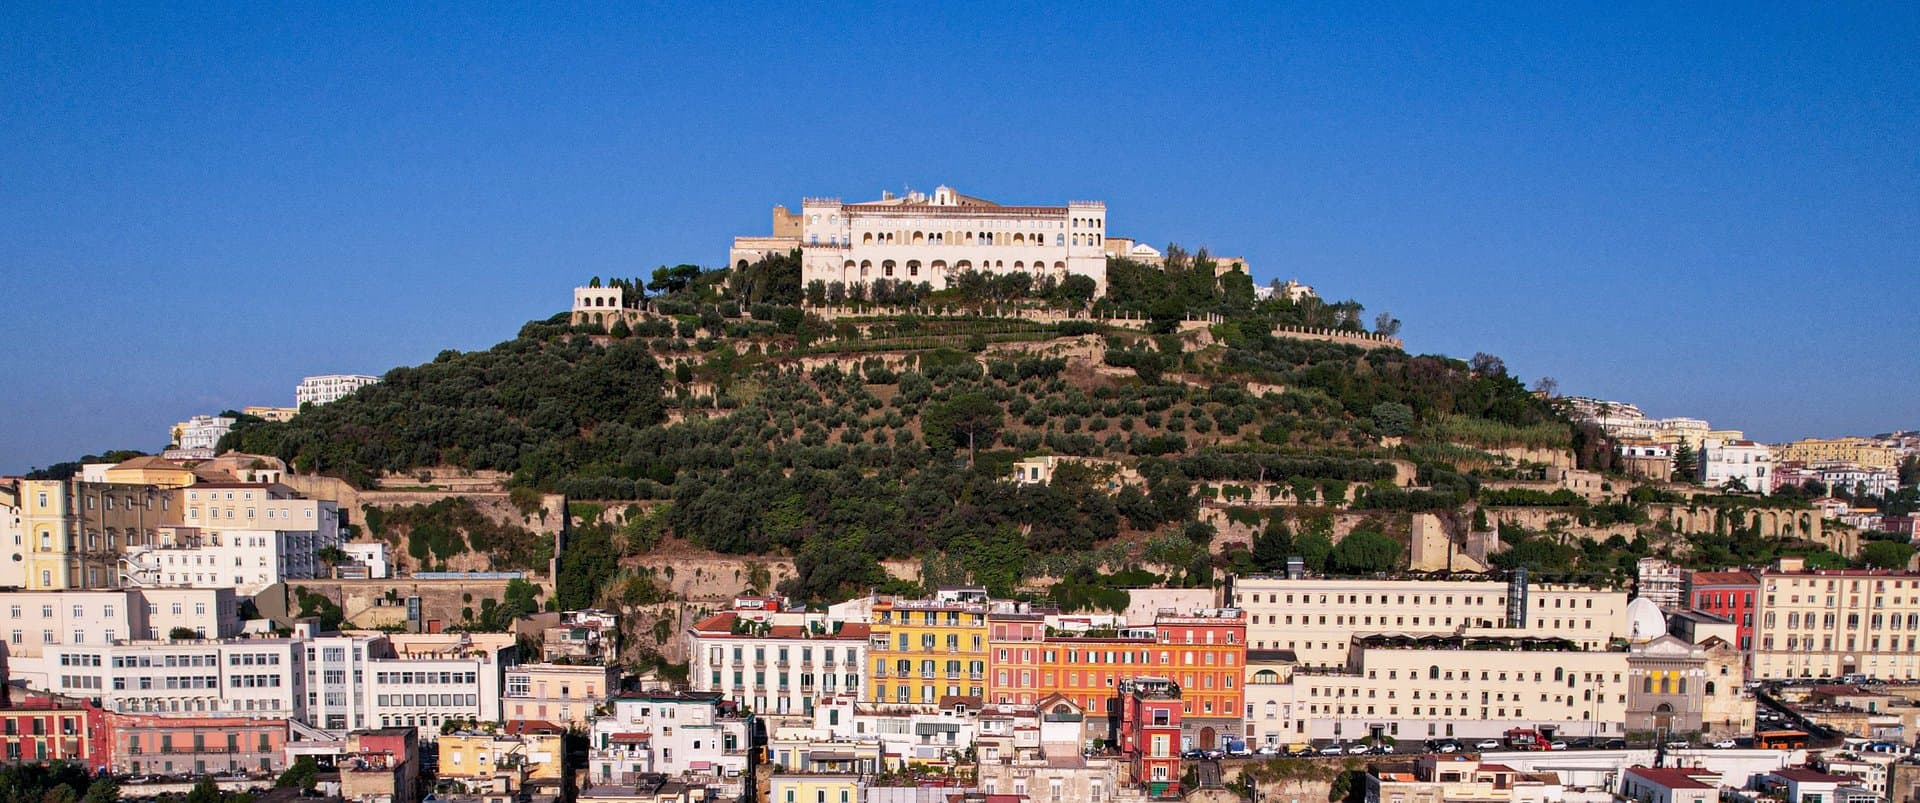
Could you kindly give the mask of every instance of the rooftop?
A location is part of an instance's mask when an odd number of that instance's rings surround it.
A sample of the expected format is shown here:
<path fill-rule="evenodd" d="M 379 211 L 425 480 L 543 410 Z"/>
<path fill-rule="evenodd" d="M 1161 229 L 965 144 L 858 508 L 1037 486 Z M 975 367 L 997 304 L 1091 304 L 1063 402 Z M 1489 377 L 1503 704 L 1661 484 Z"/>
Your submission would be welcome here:
<path fill-rule="evenodd" d="M 1627 768 L 1628 773 L 1669 789 L 1715 789 L 1716 785 L 1697 780 L 1700 776 L 1713 774 L 1700 769 L 1690 768 L 1654 768 L 1639 766 Z"/>

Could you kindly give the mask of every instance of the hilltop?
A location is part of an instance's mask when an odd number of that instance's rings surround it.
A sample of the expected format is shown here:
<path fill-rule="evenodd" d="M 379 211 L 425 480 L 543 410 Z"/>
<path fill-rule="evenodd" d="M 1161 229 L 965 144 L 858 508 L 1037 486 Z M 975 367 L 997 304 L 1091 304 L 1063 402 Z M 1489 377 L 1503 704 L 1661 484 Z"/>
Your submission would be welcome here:
<path fill-rule="evenodd" d="M 973 581 L 1002 594 L 1046 594 L 1069 607 L 1116 606 L 1115 586 L 1213 584 L 1217 572 L 1279 571 L 1291 555 L 1330 573 L 1527 567 L 1541 573 L 1624 585 L 1637 557 L 1757 558 L 1782 552 L 1821 553 L 1789 515 L 1762 533 L 1760 509 L 1796 502 L 1700 496 L 1610 473 L 1611 446 L 1595 430 L 1579 428 L 1487 354 L 1468 361 L 1404 351 L 1384 314 L 1365 332 L 1359 303 L 1257 296 L 1248 277 L 1172 249 L 1164 268 L 1113 260 L 1109 295 L 1083 304 L 1051 287 L 999 277 L 963 276 L 949 289 L 881 283 L 867 299 L 807 299 L 790 258 L 773 257 L 741 270 L 661 269 L 652 280 L 593 280 L 619 301 L 608 313 L 576 311 L 529 323 L 499 346 L 391 371 L 382 383 L 283 423 L 243 420 L 221 447 L 285 458 L 296 472 L 335 475 L 361 487 L 418 472 L 497 473 L 518 498 L 560 493 L 573 503 L 575 527 L 556 580 L 563 604 L 671 598 L 674 566 L 698 556 L 738 556 L 737 583 L 827 602 L 869 589 Z M 438 537 L 411 550 L 426 565 L 446 561 L 462 541 Z"/>

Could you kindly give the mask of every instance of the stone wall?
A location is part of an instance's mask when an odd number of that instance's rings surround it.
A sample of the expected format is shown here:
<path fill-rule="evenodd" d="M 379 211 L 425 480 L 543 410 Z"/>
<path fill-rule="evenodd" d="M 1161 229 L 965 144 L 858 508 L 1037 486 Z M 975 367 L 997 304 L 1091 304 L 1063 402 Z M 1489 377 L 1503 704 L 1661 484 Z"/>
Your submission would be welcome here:
<path fill-rule="evenodd" d="M 477 617 L 483 599 L 502 600 L 509 580 L 464 578 L 450 579 L 421 579 L 402 578 L 363 580 L 298 580 L 287 583 L 285 609 L 296 616 L 299 610 L 294 587 L 325 596 L 341 607 L 346 622 L 356 627 L 372 628 L 405 622 L 404 600 L 410 596 L 420 596 L 423 621 L 430 630 L 435 621 L 442 627 L 457 625 L 464 620 L 463 611 L 470 607 Z M 553 594 L 552 583 L 536 577 L 528 579 L 540 586 L 542 601 Z M 262 605 L 263 613 L 270 613 L 268 606 Z"/>

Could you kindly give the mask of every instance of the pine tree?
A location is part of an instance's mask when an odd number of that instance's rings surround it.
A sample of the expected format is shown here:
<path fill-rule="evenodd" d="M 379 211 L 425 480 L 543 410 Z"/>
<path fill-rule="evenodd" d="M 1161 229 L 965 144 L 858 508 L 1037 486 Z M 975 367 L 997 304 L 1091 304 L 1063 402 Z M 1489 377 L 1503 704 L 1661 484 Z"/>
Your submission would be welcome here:
<path fill-rule="evenodd" d="M 1674 473 L 1678 477 L 1691 481 L 1696 476 L 1698 469 L 1698 460 L 1695 452 L 1687 440 L 1683 437 L 1674 451 L 1673 462 Z"/>

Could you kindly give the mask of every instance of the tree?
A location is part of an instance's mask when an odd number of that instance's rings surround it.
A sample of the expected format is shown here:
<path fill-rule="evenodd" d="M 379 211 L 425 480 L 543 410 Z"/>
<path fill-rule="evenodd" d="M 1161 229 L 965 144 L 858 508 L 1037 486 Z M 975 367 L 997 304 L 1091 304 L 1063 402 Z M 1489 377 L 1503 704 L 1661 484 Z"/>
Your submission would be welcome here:
<path fill-rule="evenodd" d="M 1406 404 L 1398 402 L 1381 402 L 1373 406 L 1372 415 L 1376 429 L 1383 436 L 1401 436 L 1411 431 L 1414 423 L 1414 414 L 1412 408 Z"/>
<path fill-rule="evenodd" d="M 190 789 L 185 798 L 186 803 L 221 803 L 223 795 L 217 784 L 211 776 L 204 776 Z"/>
<path fill-rule="evenodd" d="M 1693 448 L 1686 438 L 1682 437 L 1673 453 L 1673 472 L 1676 478 L 1680 478 L 1684 481 L 1693 481 L 1697 475 L 1699 469 L 1697 456 Z"/>
<path fill-rule="evenodd" d="M 1387 312 L 1382 312 L 1376 316 L 1374 330 L 1377 334 L 1388 337 L 1396 336 L 1401 331 L 1401 321 Z"/>
<path fill-rule="evenodd" d="M 1329 556 L 1329 568 L 1335 571 L 1350 574 L 1371 574 L 1390 571 L 1398 568 L 1401 546 L 1396 540 L 1382 533 L 1364 530 L 1356 530 L 1334 546 Z"/>
<path fill-rule="evenodd" d="M 1550 376 L 1542 376 L 1535 382 L 1534 391 L 1539 394 L 1550 399 L 1558 396 L 1558 380 Z"/>
<path fill-rule="evenodd" d="M 88 787 L 85 794 L 82 798 L 82 803 L 117 803 L 120 797 L 120 791 L 116 782 L 110 778 L 99 778 L 92 782 Z"/>
<path fill-rule="evenodd" d="M 1470 370 L 1477 376 L 1484 377 L 1504 377 L 1508 373 L 1503 360 L 1497 356 L 1478 351 L 1471 359 L 1469 363 Z"/>
<path fill-rule="evenodd" d="M 1293 556 L 1294 543 L 1291 533 L 1282 521 L 1270 521 L 1258 537 L 1254 539 L 1251 556 L 1257 569 L 1264 571 L 1280 571 L 1285 570 L 1287 559 Z"/>
<path fill-rule="evenodd" d="M 317 785 L 318 765 L 312 757 L 302 756 L 284 770 L 275 783 L 275 788 L 295 788 L 310 793 Z"/>
<path fill-rule="evenodd" d="M 1300 535 L 1295 541 L 1295 550 L 1309 569 L 1316 571 L 1323 571 L 1327 568 L 1329 556 L 1333 549 L 1333 545 L 1328 537 L 1318 532 L 1310 532 Z"/>
<path fill-rule="evenodd" d="M 670 268 L 663 265 L 655 269 L 646 287 L 657 293 L 670 294 L 677 293 L 687 288 L 701 274 L 701 270 L 697 265 L 682 264 Z"/>
<path fill-rule="evenodd" d="M 1909 544 L 1896 541 L 1873 541 L 1863 546 L 1859 555 L 1859 560 L 1864 567 L 1874 569 L 1902 570 L 1906 568 L 1915 553 L 1915 548 Z"/>
<path fill-rule="evenodd" d="M 963 441 L 969 451 L 970 462 L 981 443 L 991 445 L 1004 422 L 1004 413 L 998 403 L 979 392 L 969 392 L 956 395 L 946 402 L 930 404 L 925 408 L 922 417 L 923 430 L 929 446 L 946 445 L 956 449 Z"/>

